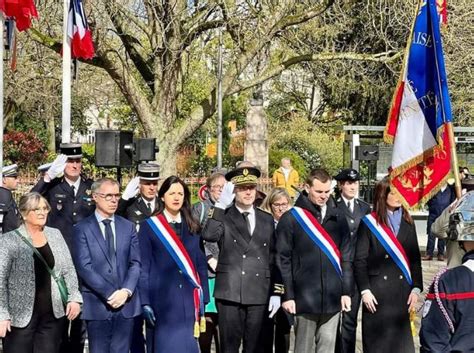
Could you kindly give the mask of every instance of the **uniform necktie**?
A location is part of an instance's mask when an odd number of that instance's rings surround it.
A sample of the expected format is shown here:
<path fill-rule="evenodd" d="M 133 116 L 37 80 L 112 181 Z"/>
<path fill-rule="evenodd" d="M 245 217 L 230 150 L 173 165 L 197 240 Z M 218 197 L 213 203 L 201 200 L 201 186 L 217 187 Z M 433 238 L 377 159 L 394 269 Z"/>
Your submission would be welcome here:
<path fill-rule="evenodd" d="M 75 196 L 75 186 L 73 185 L 71 185 L 71 189 L 74 196 Z"/>
<path fill-rule="evenodd" d="M 353 213 L 352 204 L 349 200 L 347 203 L 347 207 L 350 212 Z"/>
<path fill-rule="evenodd" d="M 246 222 L 247 228 L 250 235 L 252 235 L 251 227 L 250 222 L 248 216 L 249 216 L 249 212 L 242 212 L 242 214 Z"/>
<path fill-rule="evenodd" d="M 146 203 L 147 207 L 147 210 L 150 215 L 152 212 L 151 203 L 149 202 Z"/>
<path fill-rule="evenodd" d="M 105 235 L 108 254 L 110 259 L 115 266 L 116 260 L 116 255 L 114 243 L 114 236 L 111 225 L 111 220 L 109 219 L 105 219 L 102 221 L 105 227 Z"/>

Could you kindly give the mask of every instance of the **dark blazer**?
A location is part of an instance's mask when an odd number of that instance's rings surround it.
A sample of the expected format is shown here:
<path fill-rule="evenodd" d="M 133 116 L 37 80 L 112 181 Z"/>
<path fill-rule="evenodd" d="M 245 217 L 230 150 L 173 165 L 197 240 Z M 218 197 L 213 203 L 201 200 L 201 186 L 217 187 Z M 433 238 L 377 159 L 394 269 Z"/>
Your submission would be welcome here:
<path fill-rule="evenodd" d="M 281 273 L 285 290 L 283 301 L 295 300 L 297 314 L 332 314 L 341 310 L 340 299 L 342 295 L 349 295 L 351 290 L 353 281 L 351 263 L 351 255 L 349 229 L 344 214 L 337 208 L 333 202 L 328 202 L 325 216 L 322 222 L 323 227 L 331 237 L 341 252 L 343 276 L 342 280 L 327 256 L 307 235 L 291 212 L 286 212 L 281 218 L 277 226 L 276 246 L 277 252 L 277 264 Z M 305 194 L 301 194 L 294 205 L 310 211 L 316 217 L 316 209 Z"/>
<path fill-rule="evenodd" d="M 68 246 L 71 251 L 72 237 L 74 233 L 73 227 L 75 224 L 93 214 L 95 208 L 95 204 L 91 197 L 91 190 L 92 180 L 81 177 L 80 185 L 75 196 L 66 180 L 63 177 L 54 179 L 47 184 L 42 177 L 31 191 L 37 191 L 46 198 L 51 205 L 51 211 L 48 216 L 47 226 L 59 229 L 65 239 Z"/>
<path fill-rule="evenodd" d="M 354 264 L 355 276 L 360 291 L 370 289 L 378 301 L 377 310 L 374 314 L 368 312 L 364 305 L 362 321 L 364 353 L 380 352 L 380 347 L 390 347 L 389 353 L 405 353 L 414 352 L 413 338 L 411 334 L 407 300 L 413 287 L 423 290 L 421 262 L 415 226 L 402 219 L 397 238 L 407 255 L 414 286 L 410 286 L 401 271 L 374 235 L 364 223 L 360 224 Z"/>
<path fill-rule="evenodd" d="M 139 297 L 135 291 L 139 279 L 141 263 L 138 239 L 134 224 L 119 216 L 115 215 L 116 268 L 115 270 L 116 276 L 112 275 L 114 271 L 107 252 L 105 239 L 100 229 L 96 216 L 92 215 L 78 223 L 74 228 L 73 247 L 73 257 L 77 272 L 82 281 L 81 288 L 84 304 L 82 318 L 86 320 L 104 320 L 110 318 L 114 310 L 107 305 L 107 298 L 115 291 L 122 288 L 128 288 L 133 294 L 120 310 L 124 318 L 130 318 L 138 315 L 142 312 Z"/>
<path fill-rule="evenodd" d="M 0 186 L 0 216 L 2 217 L 0 221 L 1 228 L 0 229 L 2 233 L 6 233 L 13 230 L 18 228 L 21 223 L 21 216 L 18 209 L 17 205 L 10 190 L 6 188 Z"/>
<path fill-rule="evenodd" d="M 216 271 L 216 280 L 214 298 L 230 301 L 246 305 L 262 305 L 267 303 L 271 292 L 271 281 L 281 283 L 278 279 L 277 270 L 274 265 L 274 223 L 272 215 L 260 209 L 255 209 L 256 224 L 253 234 L 249 234 L 244 217 L 234 205 L 225 210 L 214 208 L 202 232 L 203 239 L 210 242 L 217 242 L 220 250 L 218 264 Z"/>
<path fill-rule="evenodd" d="M 150 305 L 154 310 L 157 320 L 154 330 L 148 330 L 146 338 L 150 339 L 149 335 L 153 336 L 153 349 L 149 352 L 158 353 L 164 352 L 183 353 L 199 353 L 198 343 L 193 336 L 194 321 L 195 323 L 194 310 L 193 287 L 147 222 L 140 224 L 139 239 L 143 265 L 139 285 L 139 289 L 142 305 Z M 204 293 L 204 303 L 209 302 L 209 295 L 207 275 L 207 265 L 204 254 L 200 247 L 200 239 L 198 235 L 190 233 L 182 215 L 181 232 L 180 238 L 192 261 L 200 278 Z"/>
<path fill-rule="evenodd" d="M 141 195 L 137 196 L 128 200 L 120 199 L 118 208 L 116 214 L 121 216 L 132 222 L 136 224 L 137 232 L 139 229 L 139 224 L 147 218 L 149 218 L 155 211 L 158 207 L 160 200 L 159 202 L 158 196 L 155 200 L 155 209 L 150 212 L 147 207 Z"/>

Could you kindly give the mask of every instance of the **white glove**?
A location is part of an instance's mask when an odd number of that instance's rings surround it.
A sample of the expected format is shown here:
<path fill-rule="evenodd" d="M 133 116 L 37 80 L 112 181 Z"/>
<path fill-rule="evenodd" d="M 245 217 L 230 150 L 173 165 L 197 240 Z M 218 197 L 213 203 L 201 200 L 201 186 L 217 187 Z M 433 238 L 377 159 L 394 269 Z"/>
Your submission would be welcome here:
<path fill-rule="evenodd" d="M 55 179 L 57 177 L 64 172 L 64 171 L 68 157 L 67 156 L 63 154 L 59 154 L 56 158 L 52 163 L 48 170 L 46 172 L 47 177 L 51 180 Z"/>
<path fill-rule="evenodd" d="M 281 297 L 279 296 L 271 296 L 270 299 L 268 309 L 269 312 L 270 310 L 269 318 L 273 318 L 273 317 L 279 309 L 281 305 Z"/>
<path fill-rule="evenodd" d="M 137 176 L 130 180 L 122 194 L 122 199 L 127 200 L 128 200 L 134 197 L 138 194 L 139 190 L 139 188 L 140 178 Z"/>
<path fill-rule="evenodd" d="M 219 201 L 216 202 L 215 207 L 225 210 L 228 206 L 230 206 L 235 196 L 234 192 L 233 194 L 234 188 L 234 184 L 230 182 L 226 182 L 224 186 L 220 196 Z"/>

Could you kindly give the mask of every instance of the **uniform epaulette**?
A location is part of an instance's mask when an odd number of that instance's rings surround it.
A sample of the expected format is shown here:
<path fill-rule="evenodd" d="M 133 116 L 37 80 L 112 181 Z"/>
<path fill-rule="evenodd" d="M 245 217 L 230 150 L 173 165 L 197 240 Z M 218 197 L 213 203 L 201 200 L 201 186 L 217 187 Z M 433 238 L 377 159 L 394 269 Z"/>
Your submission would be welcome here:
<path fill-rule="evenodd" d="M 284 286 L 285 285 L 281 284 L 275 283 L 274 286 L 274 294 L 281 295 L 283 295 L 285 293 Z"/>

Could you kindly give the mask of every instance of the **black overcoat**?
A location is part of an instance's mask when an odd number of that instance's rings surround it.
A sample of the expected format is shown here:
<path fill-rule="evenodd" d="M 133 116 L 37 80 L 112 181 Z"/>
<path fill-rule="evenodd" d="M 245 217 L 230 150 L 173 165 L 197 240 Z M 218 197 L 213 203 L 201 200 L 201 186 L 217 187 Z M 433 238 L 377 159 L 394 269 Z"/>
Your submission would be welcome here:
<path fill-rule="evenodd" d="M 4 187 L 0 187 L 0 213 L 1 221 L 0 219 L 1 231 L 4 234 L 18 228 L 21 223 L 21 216 L 18 209 L 17 205 L 10 190 Z"/>
<path fill-rule="evenodd" d="M 220 252 L 216 272 L 216 279 L 214 295 L 216 299 L 225 300 L 246 305 L 262 305 L 267 304 L 272 288 L 272 282 L 277 281 L 278 277 L 274 263 L 274 241 L 275 237 L 274 230 L 274 223 L 272 215 L 259 209 L 255 209 L 256 224 L 252 235 L 249 234 L 244 217 L 234 205 L 224 210 L 217 208 L 211 209 L 210 216 L 202 232 L 202 238 L 207 241 L 218 243 Z"/>
<path fill-rule="evenodd" d="M 413 338 L 411 333 L 407 301 L 412 288 L 416 287 L 422 290 L 423 286 L 420 254 L 415 226 L 402 219 L 397 238 L 406 253 L 410 267 L 413 285 L 409 285 L 402 272 L 375 236 L 362 221 L 360 225 L 354 263 L 356 281 L 360 291 L 370 288 L 378 303 L 375 314 L 370 313 L 363 305 L 362 328 L 364 353 L 380 352 L 382 346 L 385 353 L 407 353 L 414 352 Z"/>
<path fill-rule="evenodd" d="M 340 251 L 342 259 L 343 278 L 341 278 L 325 253 L 311 240 L 290 211 L 284 213 L 277 226 L 277 265 L 281 274 L 285 291 L 283 301 L 295 300 L 297 314 L 334 314 L 341 310 L 340 300 L 342 295 L 349 295 L 353 280 L 351 265 L 351 256 L 349 230 L 344 214 L 336 208 L 334 202 L 328 202 L 325 216 L 322 222 L 323 227 L 331 237 Z M 316 210 L 314 205 L 309 201 L 308 196 L 301 194 L 294 205 L 310 211 L 316 217 Z"/>

